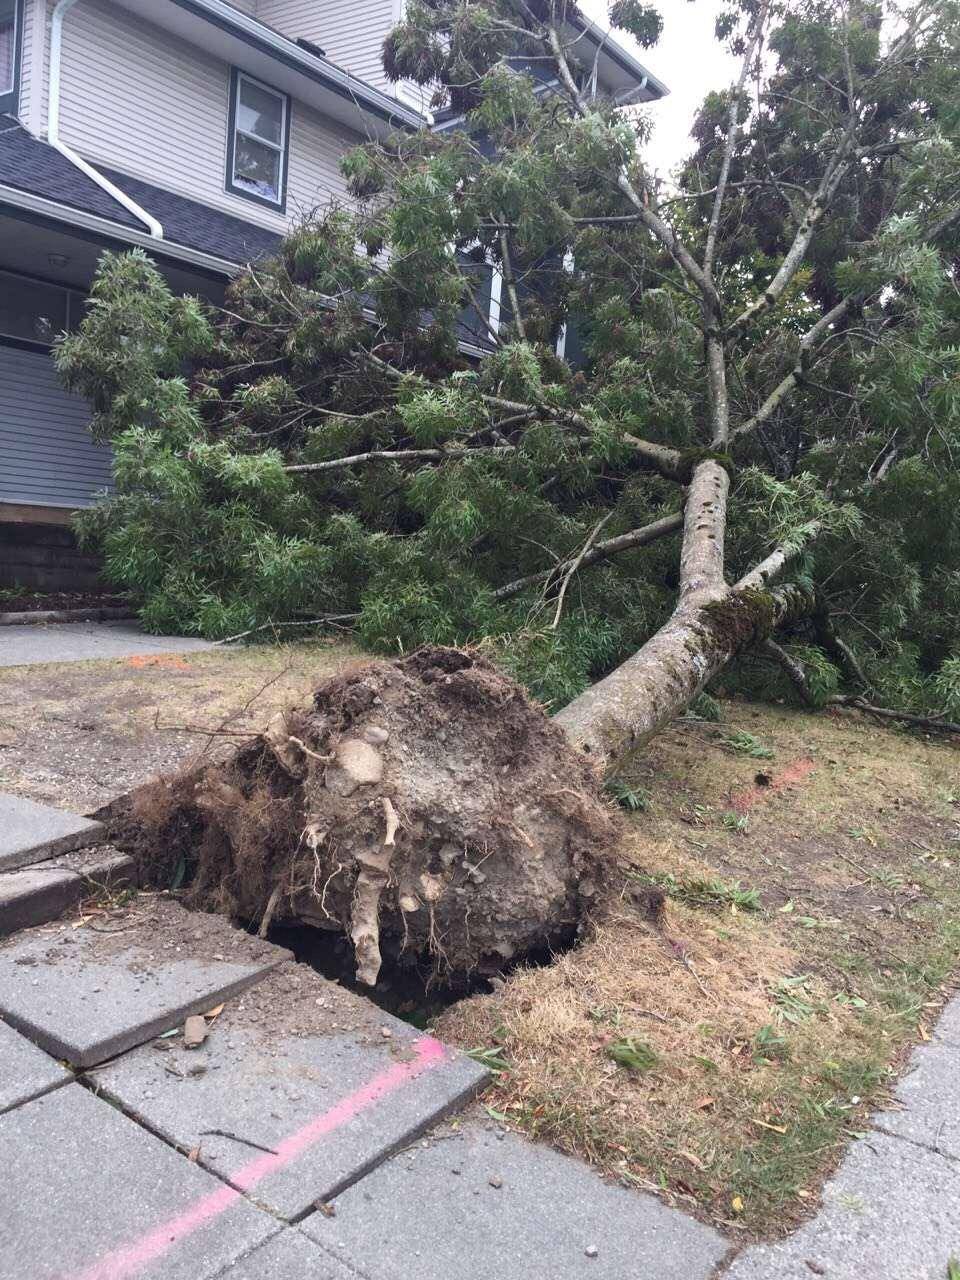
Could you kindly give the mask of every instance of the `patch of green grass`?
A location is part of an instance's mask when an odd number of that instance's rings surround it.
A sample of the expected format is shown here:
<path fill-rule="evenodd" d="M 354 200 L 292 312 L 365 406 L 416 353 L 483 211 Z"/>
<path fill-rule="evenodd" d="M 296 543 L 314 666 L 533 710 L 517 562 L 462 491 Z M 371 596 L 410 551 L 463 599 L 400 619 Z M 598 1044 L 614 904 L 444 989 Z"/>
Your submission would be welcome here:
<path fill-rule="evenodd" d="M 773 750 L 762 743 L 754 734 L 744 730 L 739 730 L 723 739 L 723 742 L 735 752 L 756 759 L 772 759 L 775 754 Z"/>
<path fill-rule="evenodd" d="M 745 833 L 748 827 L 748 818 L 744 815 L 739 814 L 733 811 L 727 811 L 722 816 L 722 824 L 725 829 L 741 834 Z"/>
<path fill-rule="evenodd" d="M 783 1066 L 777 1093 L 779 1104 L 777 1129 L 758 1127 L 757 1136 L 744 1142 L 734 1157 L 727 1185 L 744 1199 L 751 1227 L 756 1230 L 775 1228 L 785 1216 L 795 1214 L 798 1193 L 816 1177 L 826 1158 L 843 1148 L 850 1135 L 850 1127 L 867 1099 L 874 1095 L 888 1074 L 881 1059 L 857 1059 L 825 1064 L 816 1082 L 810 1083 L 810 1063 Z"/>
<path fill-rule="evenodd" d="M 789 1042 L 777 1027 L 769 1023 L 761 1026 L 754 1036 L 753 1041 L 754 1059 L 758 1061 L 780 1061 L 789 1059 L 791 1052 Z"/>
<path fill-rule="evenodd" d="M 727 882 L 718 878 L 709 880 L 686 877 L 676 877 L 672 873 L 652 874 L 633 872 L 632 877 L 647 886 L 661 888 L 669 897 L 690 907 L 732 907 L 744 911 L 758 911 L 761 907 L 760 895 L 758 889 L 742 887 L 739 882 Z"/>
<path fill-rule="evenodd" d="M 619 1066 L 629 1070 L 644 1073 L 654 1068 L 659 1063 L 659 1056 L 647 1043 L 631 1038 L 623 1038 L 612 1042 L 606 1046 L 606 1053 Z"/>
<path fill-rule="evenodd" d="M 621 807 L 628 811 L 635 812 L 648 810 L 650 805 L 650 793 L 642 788 L 635 787 L 622 779 L 612 778 L 607 781 L 605 788 L 614 798 Z"/>
<path fill-rule="evenodd" d="M 780 978 L 771 985 L 771 993 L 780 1017 L 794 1025 L 807 1020 L 820 1011 L 820 1007 L 811 994 L 809 988 L 809 975 Z"/>

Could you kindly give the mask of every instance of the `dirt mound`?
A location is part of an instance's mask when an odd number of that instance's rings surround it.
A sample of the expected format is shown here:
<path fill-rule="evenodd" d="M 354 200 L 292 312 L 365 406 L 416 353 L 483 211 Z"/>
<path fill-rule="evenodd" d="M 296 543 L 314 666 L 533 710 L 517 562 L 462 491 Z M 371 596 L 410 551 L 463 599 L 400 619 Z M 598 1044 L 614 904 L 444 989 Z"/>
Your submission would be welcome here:
<path fill-rule="evenodd" d="M 619 822 L 591 769 L 519 687 L 476 653 L 427 647 L 400 661 L 362 665 L 319 686 L 310 709 L 294 709 L 276 717 L 265 734 L 224 762 L 153 783 L 137 792 L 114 826 L 113 839 L 138 853 L 145 879 L 164 886 L 183 879 L 189 904 L 228 912 L 244 920 L 294 921 L 345 932 L 353 940 L 360 981 L 375 984 L 383 951 L 427 957 L 435 973 L 446 978 L 498 970 L 515 957 L 571 934 L 585 918 L 618 839 Z"/>

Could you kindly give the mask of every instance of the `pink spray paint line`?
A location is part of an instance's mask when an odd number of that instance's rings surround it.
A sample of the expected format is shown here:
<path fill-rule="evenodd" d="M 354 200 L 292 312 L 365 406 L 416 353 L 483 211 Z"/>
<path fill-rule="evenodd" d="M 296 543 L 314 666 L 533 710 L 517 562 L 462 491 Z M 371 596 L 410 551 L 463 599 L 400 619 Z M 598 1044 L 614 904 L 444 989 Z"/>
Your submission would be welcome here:
<path fill-rule="evenodd" d="M 175 1245 L 215 1219 L 268 1176 L 282 1169 L 328 1134 L 339 1128 L 386 1096 L 448 1059 L 448 1050 L 435 1038 L 427 1036 L 414 1041 L 415 1057 L 410 1061 L 394 1064 L 282 1141 L 273 1153 L 266 1153 L 255 1158 L 231 1175 L 232 1185 L 224 1185 L 200 1199 L 187 1209 L 130 1243 L 114 1251 L 82 1272 L 73 1274 L 72 1280 L 125 1280 L 138 1274 L 169 1251 Z"/>

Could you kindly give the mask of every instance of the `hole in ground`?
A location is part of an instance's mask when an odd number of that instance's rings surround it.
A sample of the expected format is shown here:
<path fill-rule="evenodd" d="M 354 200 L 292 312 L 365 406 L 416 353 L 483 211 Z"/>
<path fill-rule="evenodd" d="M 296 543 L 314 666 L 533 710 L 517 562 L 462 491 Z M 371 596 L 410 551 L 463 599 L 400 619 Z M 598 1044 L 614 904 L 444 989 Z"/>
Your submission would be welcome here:
<path fill-rule="evenodd" d="M 351 941 L 342 934 L 306 925 L 275 925 L 268 931 L 268 941 L 291 951 L 298 962 L 307 964 L 323 976 L 367 998 L 387 1012 L 422 1029 L 445 1009 L 471 995 L 487 993 L 493 989 L 492 983 L 521 967 L 546 967 L 577 944 L 578 932 L 574 926 L 540 945 L 502 965 L 495 972 L 447 983 L 438 980 L 432 967 L 409 955 L 395 956 L 385 946 L 379 980 L 374 988 L 358 982 L 355 975 L 356 961 Z"/>

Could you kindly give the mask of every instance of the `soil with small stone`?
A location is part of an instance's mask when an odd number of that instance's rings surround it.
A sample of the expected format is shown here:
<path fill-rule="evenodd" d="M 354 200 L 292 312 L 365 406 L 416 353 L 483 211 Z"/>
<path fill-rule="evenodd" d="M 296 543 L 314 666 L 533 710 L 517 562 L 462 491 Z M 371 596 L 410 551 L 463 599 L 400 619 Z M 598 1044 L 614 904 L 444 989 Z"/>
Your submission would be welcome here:
<path fill-rule="evenodd" d="M 417 957 L 441 980 L 495 972 L 531 950 L 571 937 L 588 917 L 617 844 L 620 822 L 592 769 L 517 685 L 478 654 L 428 647 L 396 662 L 369 663 L 332 678 L 316 689 L 311 706 L 278 714 L 261 737 L 229 758 L 146 786 L 110 817 L 112 839 L 138 857 L 143 877 L 159 885 L 183 882 L 188 903 L 250 921 L 304 923 L 351 937 L 360 981 L 375 985 L 384 955 Z"/>

